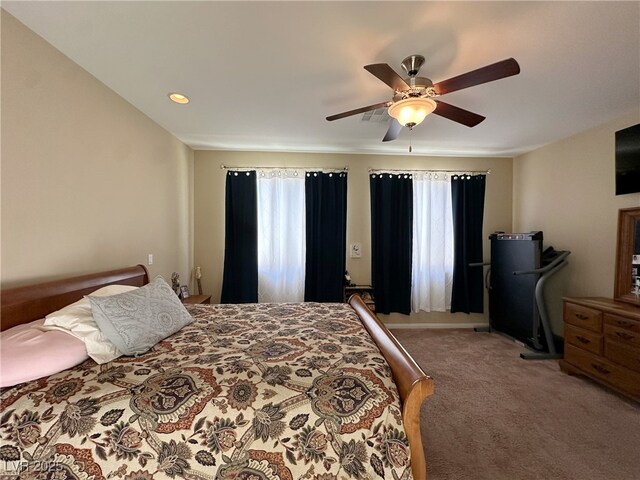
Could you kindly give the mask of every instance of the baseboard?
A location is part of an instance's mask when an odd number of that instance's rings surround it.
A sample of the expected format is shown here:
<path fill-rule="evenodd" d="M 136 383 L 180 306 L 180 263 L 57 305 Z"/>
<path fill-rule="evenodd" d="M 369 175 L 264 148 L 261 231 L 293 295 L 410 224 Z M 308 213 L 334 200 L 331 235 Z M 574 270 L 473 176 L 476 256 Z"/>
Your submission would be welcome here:
<path fill-rule="evenodd" d="M 487 327 L 489 324 L 481 323 L 388 323 L 384 325 L 390 330 L 397 329 L 472 329 L 478 327 Z"/>

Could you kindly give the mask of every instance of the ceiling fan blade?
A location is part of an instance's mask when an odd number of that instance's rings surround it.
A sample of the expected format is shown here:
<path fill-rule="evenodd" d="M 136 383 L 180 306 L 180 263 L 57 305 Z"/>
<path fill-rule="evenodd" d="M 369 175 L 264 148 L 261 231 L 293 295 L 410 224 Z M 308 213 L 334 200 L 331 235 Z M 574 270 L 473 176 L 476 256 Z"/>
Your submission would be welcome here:
<path fill-rule="evenodd" d="M 344 112 L 326 117 L 326 121 L 331 121 L 362 113 L 380 108 L 383 108 L 388 106 L 390 102 L 382 102 L 377 104 L 376 104 Z"/>
<path fill-rule="evenodd" d="M 382 141 L 385 142 L 395 140 L 399 134 L 402 129 L 402 125 L 395 119 L 392 119 L 390 126 Z"/>
<path fill-rule="evenodd" d="M 409 85 L 387 64 L 381 63 L 379 64 L 374 64 L 363 66 L 366 70 L 395 90 L 405 90 L 410 88 Z"/>
<path fill-rule="evenodd" d="M 453 121 L 460 123 L 469 127 L 473 127 L 482 122 L 485 118 L 485 117 L 438 100 L 435 99 L 437 106 L 433 113 Z"/>
<path fill-rule="evenodd" d="M 515 59 L 510 58 L 505 60 L 483 67 L 449 79 L 437 83 L 433 86 L 437 94 L 441 95 L 477 85 L 493 81 L 520 73 L 520 69 L 519 65 Z"/>

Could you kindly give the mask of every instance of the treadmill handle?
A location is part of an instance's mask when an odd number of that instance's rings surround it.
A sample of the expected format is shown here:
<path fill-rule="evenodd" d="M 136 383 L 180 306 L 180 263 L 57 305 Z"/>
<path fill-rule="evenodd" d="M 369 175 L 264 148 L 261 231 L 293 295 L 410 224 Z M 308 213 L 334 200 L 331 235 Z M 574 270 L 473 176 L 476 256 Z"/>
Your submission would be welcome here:
<path fill-rule="evenodd" d="M 491 289 L 490 280 L 490 273 L 491 269 L 489 268 L 485 274 L 485 287 L 488 291 L 489 290 Z M 490 266 L 492 262 L 488 261 L 490 262 L 481 262 L 469 263 L 468 266 L 471 267 L 479 267 Z"/>
<path fill-rule="evenodd" d="M 542 274 L 546 273 L 554 268 L 566 258 L 572 252 L 568 251 L 562 251 L 558 257 L 551 262 L 551 263 L 544 267 L 532 270 L 524 271 L 514 271 L 513 275 L 538 274 Z"/>
<path fill-rule="evenodd" d="M 491 262 L 478 262 L 474 263 L 469 263 L 468 266 L 470 267 L 474 267 L 487 266 L 491 265 Z"/>

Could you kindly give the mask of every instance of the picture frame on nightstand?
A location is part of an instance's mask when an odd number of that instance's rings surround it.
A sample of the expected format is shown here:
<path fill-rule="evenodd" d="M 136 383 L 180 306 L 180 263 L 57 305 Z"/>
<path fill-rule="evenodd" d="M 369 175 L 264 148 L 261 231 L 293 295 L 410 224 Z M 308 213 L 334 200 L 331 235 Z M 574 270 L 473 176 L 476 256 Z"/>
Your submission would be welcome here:
<path fill-rule="evenodd" d="M 189 298 L 190 296 L 190 294 L 189 289 L 187 285 L 183 285 L 181 286 L 180 287 L 180 296 L 183 300 Z"/>

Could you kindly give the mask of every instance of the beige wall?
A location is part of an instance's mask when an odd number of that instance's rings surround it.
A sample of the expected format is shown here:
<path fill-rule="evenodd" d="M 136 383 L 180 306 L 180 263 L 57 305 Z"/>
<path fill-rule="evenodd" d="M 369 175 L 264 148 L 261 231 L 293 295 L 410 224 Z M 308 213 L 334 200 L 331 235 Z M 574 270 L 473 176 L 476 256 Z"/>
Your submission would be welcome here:
<path fill-rule="evenodd" d="M 195 151 L 194 198 L 195 232 L 194 244 L 195 264 L 202 267 L 204 290 L 213 294 L 213 300 L 219 300 L 221 289 L 224 255 L 224 233 L 225 171 L 220 168 L 221 164 L 233 166 L 290 166 L 313 167 L 349 167 L 348 191 L 347 244 L 361 242 L 363 252 L 362 259 L 347 258 L 347 268 L 357 284 L 369 284 L 371 280 L 370 237 L 369 168 L 410 169 L 492 169 L 487 181 L 484 228 L 484 239 L 494 230 L 511 230 L 512 178 L 512 160 L 504 158 L 468 158 L 331 154 L 278 153 L 208 151 Z M 419 322 L 442 323 L 456 322 L 471 323 L 487 323 L 486 316 L 478 315 L 423 313 L 407 316 L 396 314 L 384 318 L 391 323 L 408 323 Z M 485 255 L 489 258 L 488 241 L 485 240 Z"/>
<path fill-rule="evenodd" d="M 570 250 L 569 265 L 549 286 L 562 294 L 576 296 L 613 296 L 617 224 L 617 213 L 620 208 L 640 206 L 640 193 L 615 196 L 615 131 L 640 122 L 640 112 L 636 112 L 599 127 L 546 146 L 514 159 L 514 171 L 513 226 L 516 231 L 540 230 L 544 231 L 544 243 L 560 250 Z M 561 305 L 557 301 L 553 308 L 555 329 L 560 331 Z"/>
<path fill-rule="evenodd" d="M 149 268 L 151 275 L 161 274 L 168 279 L 172 271 L 179 271 L 187 281 L 192 263 L 192 211 L 193 151 L 178 140 L 4 11 L 0 10 L 2 18 L 1 153 L 1 213 L 2 217 L 1 278 L 3 288 L 43 280 L 146 262 L 148 253 L 154 254 L 154 265 Z"/>
<path fill-rule="evenodd" d="M 1 152 L 1 287 L 146 262 L 147 254 L 154 254 L 155 263 L 150 269 L 152 275 L 178 271 L 186 282 L 193 264 L 202 266 L 204 289 L 219 300 L 224 254 L 224 172 L 219 165 L 251 166 L 349 167 L 347 243 L 362 242 L 363 258 L 347 260 L 347 267 L 357 283 L 370 283 L 370 232 L 368 168 L 492 169 L 488 178 L 484 228 L 485 258 L 489 258 L 488 234 L 496 230 L 515 231 L 544 230 L 545 245 L 573 251 L 568 266 L 550 285 L 561 294 L 611 296 L 613 291 L 617 209 L 640 205 L 640 194 L 614 196 L 614 131 L 640 122 L 639 111 L 612 122 L 513 159 L 401 156 L 203 151 L 194 152 L 1 9 L 2 19 Z M 392 323 L 486 323 L 486 315 L 420 314 L 409 317 L 394 314 L 385 319 Z M 557 301 L 552 308 L 557 327 L 560 309 Z"/>

